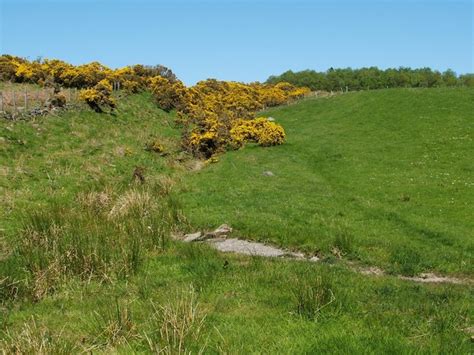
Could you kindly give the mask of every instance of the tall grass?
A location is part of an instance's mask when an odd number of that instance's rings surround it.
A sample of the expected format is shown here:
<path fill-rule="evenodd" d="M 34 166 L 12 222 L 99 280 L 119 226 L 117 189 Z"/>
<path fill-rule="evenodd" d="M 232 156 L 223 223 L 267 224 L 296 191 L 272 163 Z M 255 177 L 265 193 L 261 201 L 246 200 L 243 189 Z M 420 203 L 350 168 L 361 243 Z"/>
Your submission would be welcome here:
<path fill-rule="evenodd" d="M 104 282 L 116 279 L 124 279 L 135 274 L 141 269 L 146 252 L 163 249 L 179 215 L 176 204 L 169 195 L 160 195 L 152 187 L 131 188 L 113 196 L 105 192 L 89 193 L 85 196 L 79 196 L 77 205 L 54 205 L 47 209 L 30 211 L 25 216 L 22 229 L 17 238 L 17 245 L 0 267 L 0 301 L 25 296 L 38 300 L 51 293 L 65 280 L 71 277 L 77 277 L 83 280 L 95 279 Z"/>
<path fill-rule="evenodd" d="M 0 354 L 52 354 L 65 355 L 73 353 L 79 350 L 75 345 L 62 337 L 61 333 L 57 334 L 53 334 L 46 328 L 39 326 L 33 317 L 29 322 L 25 323 L 21 331 L 14 333 L 6 332 L 5 336 L 0 341 Z"/>
<path fill-rule="evenodd" d="M 326 276 L 318 276 L 311 280 L 306 280 L 298 281 L 294 290 L 294 296 L 296 307 L 296 313 L 308 320 L 317 320 L 320 316 L 323 310 L 335 301 L 335 297 L 331 280 Z"/>
<path fill-rule="evenodd" d="M 174 300 L 164 305 L 158 307 L 154 306 L 154 310 L 150 317 L 149 324 L 150 330 L 145 333 L 145 338 L 149 346 L 149 350 L 156 353 L 175 354 L 202 353 L 207 345 L 203 341 L 202 331 L 205 324 L 205 315 L 201 310 L 197 301 L 197 295 L 192 287 L 188 290 L 184 290 L 178 293 Z"/>
<path fill-rule="evenodd" d="M 88 350 L 108 348 L 122 344 L 125 344 L 132 339 L 138 339 L 139 337 L 136 323 L 130 306 L 126 304 L 125 305 L 116 300 L 115 306 L 106 312 L 101 313 L 97 312 L 95 314 L 94 321 L 90 330 L 91 334 L 94 334 L 93 345 Z"/>

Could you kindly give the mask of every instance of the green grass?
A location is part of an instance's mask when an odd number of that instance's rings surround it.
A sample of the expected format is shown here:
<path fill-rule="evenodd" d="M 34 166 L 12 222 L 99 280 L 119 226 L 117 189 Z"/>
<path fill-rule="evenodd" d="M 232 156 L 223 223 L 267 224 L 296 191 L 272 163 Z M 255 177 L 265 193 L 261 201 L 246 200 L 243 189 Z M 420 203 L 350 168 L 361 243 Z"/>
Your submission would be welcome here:
<path fill-rule="evenodd" d="M 180 132 L 173 125 L 173 116 L 158 110 L 146 94 L 121 98 L 116 116 L 97 114 L 86 110 L 72 111 L 31 121 L 0 122 L 0 204 L 6 208 L 0 209 L 0 353 L 52 353 L 65 354 L 83 352 L 151 353 L 161 351 L 167 353 L 392 353 L 471 353 L 472 345 L 468 329 L 472 324 L 472 287 L 464 285 L 429 285 L 400 280 L 392 276 L 371 277 L 359 274 L 329 255 L 336 246 L 344 260 L 349 258 L 383 266 L 394 273 L 415 274 L 428 268 L 441 272 L 470 274 L 470 265 L 461 264 L 471 256 L 470 227 L 468 216 L 469 185 L 443 188 L 435 184 L 448 181 L 443 174 L 431 184 L 406 185 L 407 175 L 420 181 L 433 173 L 448 172 L 458 180 L 467 179 L 469 139 L 470 120 L 467 115 L 473 91 L 457 90 L 398 90 L 351 94 L 329 99 L 310 101 L 274 110 L 270 114 L 284 124 L 288 134 L 288 144 L 266 149 L 252 146 L 220 156 L 220 161 L 197 172 L 188 172 L 178 147 Z M 266 240 L 326 256 L 320 264 L 220 254 L 206 245 L 175 243 L 168 238 L 171 231 L 211 226 L 229 222 L 241 236 Z M 397 143 L 406 142 L 414 149 L 446 137 L 461 137 L 430 146 L 437 159 L 427 172 L 421 166 L 404 169 L 416 154 Z M 415 124 L 413 129 L 403 128 L 407 137 L 395 130 L 416 115 L 425 115 L 430 106 L 436 121 Z M 164 143 L 168 155 L 164 156 L 144 149 L 152 139 Z M 448 194 L 456 197 L 456 205 L 444 207 L 446 216 L 433 207 L 434 201 L 442 202 Z M 145 179 L 143 184 L 131 178 L 136 167 L 143 168 Z M 381 146 L 391 143 L 399 153 L 381 152 Z M 414 140 L 416 128 L 428 130 L 423 139 Z M 373 130 L 386 138 L 370 144 Z M 262 176 L 263 170 L 272 170 L 274 177 Z M 421 228 L 428 228 L 433 234 L 420 235 Z M 407 102 L 418 94 L 416 107 Z M 400 116 L 398 125 L 387 118 Z M 401 114 L 389 113 L 391 106 Z M 365 181 L 364 174 L 377 180 Z M 442 113 L 451 123 L 442 120 Z M 451 244 L 441 242 L 452 238 Z"/>
<path fill-rule="evenodd" d="M 1 227 L 9 235 L 18 228 L 22 211 L 33 209 L 38 210 L 53 203 L 72 203 L 78 192 L 99 191 L 109 188 L 123 189 L 132 183 L 133 172 L 136 167 L 145 167 L 144 175 L 153 181 L 162 176 L 173 174 L 172 161 L 144 150 L 146 143 L 155 139 L 161 139 L 169 152 L 173 154 L 178 148 L 176 141 L 180 134 L 173 126 L 173 118 L 156 108 L 148 95 L 125 98 L 125 103 L 119 107 L 117 115 L 98 115 L 88 110 L 68 112 L 57 116 L 40 117 L 33 121 L 19 121 L 15 122 L 1 121 L 0 132 L 2 139 L 0 143 L 0 175 L 1 203 L 4 208 L 0 212 Z"/>
<path fill-rule="evenodd" d="M 222 255 L 198 245 L 173 245 L 165 254 L 156 254 L 149 258 L 143 272 L 125 281 L 102 285 L 93 282 L 84 284 L 70 283 L 39 303 L 23 305 L 8 311 L 6 321 L 11 332 L 19 335 L 25 321 L 29 325 L 33 314 L 39 327 L 45 328 L 53 335 L 63 334 L 62 339 L 74 344 L 80 349 L 91 347 L 101 350 L 116 348 L 123 352 L 151 350 L 145 336 L 152 337 L 162 328 L 162 323 L 156 324 L 155 312 L 159 305 L 172 307 L 182 298 L 189 299 L 192 286 L 196 295 L 197 320 L 204 318 L 201 335 L 186 342 L 186 347 L 195 351 L 203 347 L 209 352 L 223 351 L 233 353 L 263 352 L 268 353 L 316 353 L 351 352 L 378 353 L 390 351 L 394 353 L 420 352 L 429 353 L 469 353 L 470 339 L 462 330 L 469 326 L 471 294 L 464 286 L 419 285 L 390 278 L 371 278 L 355 274 L 342 267 L 280 261 L 263 261 L 256 259 Z M 323 308 L 310 297 L 305 297 L 305 290 L 313 286 L 317 292 L 334 294 L 334 301 Z M 315 318 L 311 312 L 320 307 Z M 227 259 L 228 267 L 222 267 Z M 117 303 L 121 311 L 117 314 Z"/>
<path fill-rule="evenodd" d="M 328 99 L 311 100 L 263 113 L 272 116 L 286 128 L 287 144 L 266 149 L 253 146 L 223 155 L 219 163 L 187 177 L 183 195 L 184 212 L 194 226 L 210 227 L 225 223 L 232 225 L 241 237 L 269 242 L 327 256 L 335 246 L 349 257 L 371 265 L 377 265 L 393 272 L 411 274 L 423 271 L 472 275 L 474 228 L 472 208 L 474 182 L 472 165 L 474 94 L 473 89 L 438 89 L 426 90 L 401 89 L 352 93 Z M 263 176 L 263 172 L 268 170 L 274 172 L 275 177 Z"/>

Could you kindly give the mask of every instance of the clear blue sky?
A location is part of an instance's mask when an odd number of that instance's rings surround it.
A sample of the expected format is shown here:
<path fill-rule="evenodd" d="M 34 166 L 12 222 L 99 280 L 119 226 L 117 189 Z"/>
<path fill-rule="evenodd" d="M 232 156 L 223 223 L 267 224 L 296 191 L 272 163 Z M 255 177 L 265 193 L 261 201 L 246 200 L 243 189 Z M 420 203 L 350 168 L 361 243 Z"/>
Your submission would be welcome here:
<path fill-rule="evenodd" d="M 409 0 L 314 1 L 306 0 L 173 0 L 162 1 L 140 0 L 1 0 L 0 52 L 34 59 L 38 56 L 63 59 L 74 64 L 79 64 L 97 60 L 113 68 L 136 63 L 149 64 L 162 64 L 168 66 L 188 85 L 210 77 L 226 80 L 247 81 L 262 81 L 272 74 L 278 74 L 289 69 L 296 70 L 308 69 L 325 70 L 331 67 L 347 67 L 378 66 L 382 68 L 403 66 L 420 67 L 428 66 L 442 71 L 450 68 L 459 73 L 474 72 L 473 53 L 473 1 Z"/>

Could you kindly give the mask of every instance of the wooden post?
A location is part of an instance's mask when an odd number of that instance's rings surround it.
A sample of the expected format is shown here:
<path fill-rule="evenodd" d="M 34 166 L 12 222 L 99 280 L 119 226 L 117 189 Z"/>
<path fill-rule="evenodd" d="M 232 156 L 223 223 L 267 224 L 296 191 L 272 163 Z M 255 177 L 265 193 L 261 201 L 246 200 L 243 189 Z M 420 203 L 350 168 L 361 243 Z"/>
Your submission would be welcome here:
<path fill-rule="evenodd" d="M 3 112 L 4 111 L 4 107 L 2 106 L 4 106 L 3 97 L 3 92 L 0 92 L 0 112 Z"/>
<path fill-rule="evenodd" d="M 16 112 L 16 99 L 15 90 L 12 90 L 13 106 L 13 111 Z"/>
<path fill-rule="evenodd" d="M 24 103 L 25 111 L 29 110 L 28 109 L 28 94 L 27 89 L 25 86 L 24 97 Z"/>

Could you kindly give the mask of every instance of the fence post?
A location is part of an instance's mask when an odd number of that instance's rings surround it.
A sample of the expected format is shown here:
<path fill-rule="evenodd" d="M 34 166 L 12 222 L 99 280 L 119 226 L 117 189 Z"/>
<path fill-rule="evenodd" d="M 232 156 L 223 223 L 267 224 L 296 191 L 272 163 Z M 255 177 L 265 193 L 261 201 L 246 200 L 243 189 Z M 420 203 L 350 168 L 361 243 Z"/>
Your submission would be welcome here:
<path fill-rule="evenodd" d="M 27 89 L 25 86 L 24 97 L 24 101 L 25 111 L 29 110 L 28 109 L 28 94 Z"/>
<path fill-rule="evenodd" d="M 4 106 L 3 97 L 3 92 L 0 92 L 0 111 L 2 112 L 4 111 L 4 107 L 2 106 Z"/>
<path fill-rule="evenodd" d="M 16 112 L 16 99 L 15 90 L 12 90 L 13 106 L 13 112 L 17 113 Z"/>

